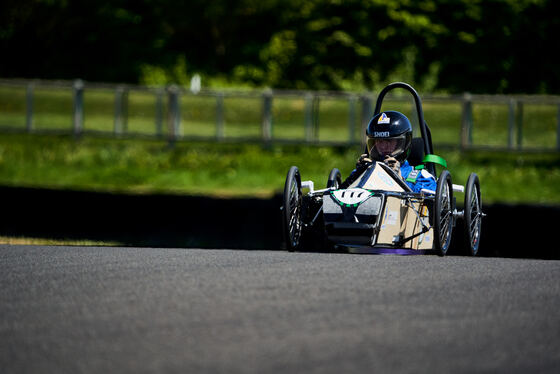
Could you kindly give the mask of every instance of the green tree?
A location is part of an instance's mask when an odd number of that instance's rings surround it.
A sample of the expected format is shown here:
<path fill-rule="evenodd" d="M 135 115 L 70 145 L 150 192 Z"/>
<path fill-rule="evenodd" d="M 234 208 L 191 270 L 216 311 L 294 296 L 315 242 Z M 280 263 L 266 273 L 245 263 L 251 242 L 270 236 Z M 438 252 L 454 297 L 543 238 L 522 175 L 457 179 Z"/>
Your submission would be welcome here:
<path fill-rule="evenodd" d="M 15 77 L 69 79 L 78 78 L 95 81 L 136 82 L 140 80 L 185 83 L 192 73 L 241 84 L 287 88 L 376 90 L 385 83 L 396 80 L 405 80 L 425 90 L 439 90 L 453 92 L 518 93 L 558 93 L 560 89 L 559 59 L 554 52 L 560 30 L 558 14 L 560 3 L 550 0 L 430 0 L 418 2 L 409 0 L 161 0 L 85 0 L 80 2 L 64 0 L 4 0 L 0 5 L 0 49 L 4 53 L 0 63 L 0 77 Z"/>

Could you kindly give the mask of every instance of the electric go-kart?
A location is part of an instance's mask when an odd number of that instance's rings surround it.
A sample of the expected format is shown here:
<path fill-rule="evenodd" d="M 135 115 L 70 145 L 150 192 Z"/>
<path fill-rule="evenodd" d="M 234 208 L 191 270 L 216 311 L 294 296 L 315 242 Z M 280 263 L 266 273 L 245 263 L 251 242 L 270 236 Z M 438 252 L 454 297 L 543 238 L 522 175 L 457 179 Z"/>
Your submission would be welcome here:
<path fill-rule="evenodd" d="M 325 189 L 315 190 L 313 181 L 302 181 L 299 170 L 296 166 L 292 166 L 287 175 L 283 197 L 282 216 L 286 246 L 291 251 L 335 247 L 345 249 L 353 253 L 392 253 L 415 254 L 433 252 L 445 256 L 451 244 L 452 233 L 458 219 L 464 220 L 465 242 L 468 253 L 474 256 L 478 254 L 483 213 L 482 209 L 479 178 L 475 173 L 471 173 L 465 186 L 452 184 L 450 172 L 444 169 L 437 179 L 436 191 L 413 192 L 400 176 L 383 162 L 374 162 L 347 188 L 341 190 L 341 173 L 337 168 L 332 169 Z M 422 104 L 417 92 L 409 84 L 398 82 L 384 88 L 377 99 L 374 116 L 380 113 L 383 100 L 387 93 L 396 88 L 403 88 L 409 91 L 414 99 L 422 138 L 413 138 L 408 162 L 416 169 L 426 168 L 432 175 L 436 175 L 436 164 L 447 167 L 445 160 L 435 155 L 433 151 L 430 129 L 424 120 Z M 464 193 L 464 210 L 457 210 L 453 192 Z M 308 189 L 307 193 L 303 195 L 303 189 Z"/>

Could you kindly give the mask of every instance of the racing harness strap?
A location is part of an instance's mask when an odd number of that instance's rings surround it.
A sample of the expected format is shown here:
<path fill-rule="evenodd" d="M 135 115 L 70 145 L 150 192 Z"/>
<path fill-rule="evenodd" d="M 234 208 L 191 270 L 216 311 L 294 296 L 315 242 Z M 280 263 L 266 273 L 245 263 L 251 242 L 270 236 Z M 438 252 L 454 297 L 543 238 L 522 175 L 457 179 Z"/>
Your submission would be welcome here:
<path fill-rule="evenodd" d="M 428 154 L 423 158 L 422 162 L 425 163 L 432 163 L 440 165 L 444 167 L 445 168 L 447 168 L 447 164 L 446 160 L 441 157 L 434 154 Z"/>
<path fill-rule="evenodd" d="M 414 170 L 408 175 L 410 176 L 406 178 L 406 181 L 413 183 L 415 183 L 417 178 L 419 174 L 418 172 L 414 173 L 415 171 L 419 171 L 423 169 L 425 169 L 425 163 L 433 163 L 445 167 L 443 168 L 447 168 L 447 164 L 446 160 L 441 157 L 434 154 L 429 154 L 424 157 L 422 161 L 423 163 L 418 165 L 414 167 Z"/>

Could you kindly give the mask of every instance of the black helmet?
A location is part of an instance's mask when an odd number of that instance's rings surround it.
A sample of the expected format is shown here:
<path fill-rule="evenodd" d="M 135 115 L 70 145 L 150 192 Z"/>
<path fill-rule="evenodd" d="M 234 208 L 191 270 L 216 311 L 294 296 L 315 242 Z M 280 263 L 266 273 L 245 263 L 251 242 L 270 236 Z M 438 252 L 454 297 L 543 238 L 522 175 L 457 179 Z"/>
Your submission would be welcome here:
<path fill-rule="evenodd" d="M 385 111 L 373 117 L 369 123 L 366 132 L 368 153 L 372 159 L 381 161 L 387 157 L 393 157 L 402 162 L 407 158 L 410 151 L 412 136 L 412 127 L 410 122 L 406 116 L 399 112 L 395 111 Z"/>

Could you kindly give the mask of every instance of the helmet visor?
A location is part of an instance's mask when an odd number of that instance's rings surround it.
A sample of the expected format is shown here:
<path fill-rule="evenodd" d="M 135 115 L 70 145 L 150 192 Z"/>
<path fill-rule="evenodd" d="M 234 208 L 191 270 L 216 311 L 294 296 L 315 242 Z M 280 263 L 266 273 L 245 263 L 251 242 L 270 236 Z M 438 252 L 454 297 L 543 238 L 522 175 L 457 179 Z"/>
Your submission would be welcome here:
<path fill-rule="evenodd" d="M 387 157 L 396 157 L 403 153 L 405 149 L 406 145 L 406 138 L 405 134 L 396 137 L 386 138 L 378 138 L 368 137 L 367 142 L 367 146 L 370 156 L 374 159 L 382 160 Z"/>

